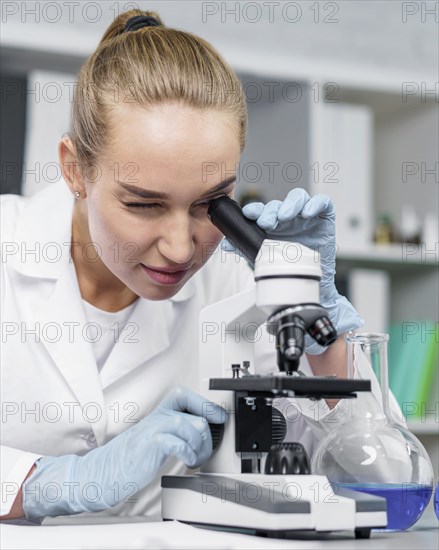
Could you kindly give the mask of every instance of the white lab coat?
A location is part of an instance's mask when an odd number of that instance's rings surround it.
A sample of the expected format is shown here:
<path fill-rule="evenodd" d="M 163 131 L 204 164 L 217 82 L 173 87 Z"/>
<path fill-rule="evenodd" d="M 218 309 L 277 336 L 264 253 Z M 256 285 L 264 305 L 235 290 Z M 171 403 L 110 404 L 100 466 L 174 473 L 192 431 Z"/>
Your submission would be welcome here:
<path fill-rule="evenodd" d="M 35 460 L 42 455 L 84 454 L 98 445 L 102 445 L 154 409 L 170 388 L 179 383 L 198 391 L 198 314 L 202 307 L 254 285 L 252 273 L 245 261 L 237 261 L 234 255 L 217 252 L 209 261 L 173 298 L 163 301 L 138 300 L 127 329 L 120 336 L 102 370 L 98 371 L 91 343 L 87 341 L 86 320 L 70 249 L 73 200 L 65 181 L 49 185 L 31 198 L 10 195 L 2 197 L 2 249 L 1 272 L 2 366 L 1 393 L 2 406 L 1 433 L 2 514 L 8 514 L 18 488 Z M 332 414 L 323 402 L 316 405 L 307 400 L 300 400 L 301 415 L 292 407 L 283 408 L 292 418 L 288 425 L 288 439 L 302 442 L 311 453 L 320 436 L 330 428 Z M 134 496 L 135 502 L 120 504 L 100 515 L 144 515 L 152 519 L 160 518 L 160 476 L 166 474 L 183 474 L 188 469 L 176 459 L 170 458 L 155 481 Z M 261 349 L 261 371 L 270 369 L 275 363 L 274 349 Z M 300 367 L 311 374 L 305 359 Z"/>

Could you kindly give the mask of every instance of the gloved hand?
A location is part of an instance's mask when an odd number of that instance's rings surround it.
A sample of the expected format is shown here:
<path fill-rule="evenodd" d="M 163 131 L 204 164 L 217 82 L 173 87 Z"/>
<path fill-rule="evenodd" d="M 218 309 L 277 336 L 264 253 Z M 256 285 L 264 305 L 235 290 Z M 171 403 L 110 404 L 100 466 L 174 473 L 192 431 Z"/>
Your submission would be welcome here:
<path fill-rule="evenodd" d="M 327 309 L 331 320 L 339 334 L 354 330 L 362 326 L 364 322 L 349 302 L 342 296 L 338 294 L 334 281 L 335 275 L 336 246 L 335 235 L 335 211 L 330 197 L 323 195 L 317 195 L 311 198 L 305 190 L 298 188 L 290 191 L 284 201 L 274 200 L 267 203 L 251 203 L 244 206 L 242 210 L 244 215 L 248 218 L 256 221 L 257 225 L 267 232 L 267 238 L 296 242 L 319 252 L 322 271 L 322 278 L 320 284 L 320 303 Z M 317 344 L 307 335 L 305 341 L 306 345 L 305 352 L 316 355 L 323 353 L 325 349 Z M 221 245 L 223 250 L 236 252 L 235 246 L 225 238 Z"/>
<path fill-rule="evenodd" d="M 183 387 L 178 387 L 171 391 L 153 412 L 104 445 L 93 450 L 83 456 L 67 455 L 56 457 L 46 456 L 36 462 L 36 469 L 23 485 L 23 509 L 28 520 L 37 521 L 46 516 L 66 515 L 84 512 L 94 512 L 109 508 L 138 492 L 153 480 L 168 457 L 174 455 L 190 468 L 197 468 L 208 459 L 212 451 L 212 440 L 208 423 L 225 423 L 227 412 L 219 406 Z"/>

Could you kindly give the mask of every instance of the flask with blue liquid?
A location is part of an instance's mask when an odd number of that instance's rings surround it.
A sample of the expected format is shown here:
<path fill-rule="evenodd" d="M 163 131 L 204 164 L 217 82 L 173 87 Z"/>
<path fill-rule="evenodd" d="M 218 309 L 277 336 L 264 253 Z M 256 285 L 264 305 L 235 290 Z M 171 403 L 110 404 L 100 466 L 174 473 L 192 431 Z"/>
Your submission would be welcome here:
<path fill-rule="evenodd" d="M 388 384 L 387 350 L 388 334 L 351 334 L 346 337 L 348 360 L 348 377 L 371 380 L 372 392 L 359 392 L 356 399 L 339 401 L 334 427 L 320 443 L 314 452 L 311 463 L 312 473 L 326 475 L 336 491 L 338 487 L 345 487 L 385 498 L 387 502 L 387 530 L 406 530 L 417 522 L 430 501 L 433 490 L 433 469 L 427 453 L 420 441 L 404 426 L 403 421 L 391 412 L 400 410 L 394 397 L 389 391 Z"/>

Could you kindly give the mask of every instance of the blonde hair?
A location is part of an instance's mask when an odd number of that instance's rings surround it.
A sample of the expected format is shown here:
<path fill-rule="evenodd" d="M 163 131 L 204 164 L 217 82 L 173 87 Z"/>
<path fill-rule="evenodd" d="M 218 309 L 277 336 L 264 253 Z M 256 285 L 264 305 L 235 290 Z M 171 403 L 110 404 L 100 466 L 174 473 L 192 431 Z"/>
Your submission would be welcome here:
<path fill-rule="evenodd" d="M 106 30 L 96 50 L 86 61 L 80 71 L 72 109 L 72 123 L 70 136 L 75 147 L 78 161 L 81 168 L 93 165 L 99 155 L 108 144 L 111 133 L 111 113 L 119 104 L 132 103 L 147 107 L 163 103 L 182 103 L 198 109 L 212 109 L 230 114 L 236 123 L 241 152 L 245 144 L 247 125 L 247 113 L 245 96 L 240 82 L 233 70 L 207 41 L 191 33 L 164 26 L 157 13 L 135 9 L 120 14 Z M 131 18 L 138 15 L 154 17 L 162 25 L 144 27 L 136 31 L 124 32 L 126 22 Z"/>

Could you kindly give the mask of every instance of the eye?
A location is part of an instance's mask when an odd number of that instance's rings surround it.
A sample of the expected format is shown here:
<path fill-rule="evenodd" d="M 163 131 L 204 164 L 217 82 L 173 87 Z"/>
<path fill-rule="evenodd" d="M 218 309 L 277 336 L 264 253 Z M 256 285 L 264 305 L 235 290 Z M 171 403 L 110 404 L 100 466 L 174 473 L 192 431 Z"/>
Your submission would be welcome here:
<path fill-rule="evenodd" d="M 125 206 L 135 208 L 151 208 L 149 209 L 156 208 L 160 208 L 161 206 L 160 204 L 156 203 L 124 203 Z"/>
<path fill-rule="evenodd" d="M 202 202 L 196 204 L 195 206 L 209 207 L 211 202 L 212 201 L 220 197 L 225 196 L 225 195 L 226 194 L 222 193 L 218 195 L 210 198 Z"/>

